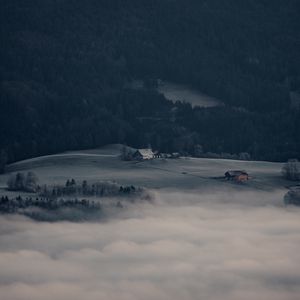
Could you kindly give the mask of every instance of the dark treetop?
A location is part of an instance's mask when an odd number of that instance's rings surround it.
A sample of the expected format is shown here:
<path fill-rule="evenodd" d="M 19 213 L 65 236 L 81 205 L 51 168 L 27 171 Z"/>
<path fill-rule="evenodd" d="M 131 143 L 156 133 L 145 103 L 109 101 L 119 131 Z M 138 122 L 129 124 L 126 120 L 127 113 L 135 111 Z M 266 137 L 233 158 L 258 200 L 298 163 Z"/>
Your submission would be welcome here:
<path fill-rule="evenodd" d="M 300 113 L 296 106 L 292 106 L 290 94 L 299 95 L 300 85 L 300 2 L 296 0 L 242 0 L 209 0 L 85 0 L 31 0 L 25 1 L 1 1 L 1 37 L 0 160 L 0 170 L 7 163 L 38 155 L 53 153 L 69 149 L 90 148 L 117 142 L 139 147 L 151 144 L 154 149 L 171 152 L 184 152 L 194 155 L 200 144 L 204 152 L 227 153 L 248 152 L 253 159 L 282 160 L 292 157 L 300 157 Z M 158 78 L 189 85 L 222 100 L 226 107 L 204 108 L 193 108 L 187 104 L 172 104 L 154 90 Z M 127 88 L 133 79 L 144 80 L 144 88 L 138 90 Z"/>

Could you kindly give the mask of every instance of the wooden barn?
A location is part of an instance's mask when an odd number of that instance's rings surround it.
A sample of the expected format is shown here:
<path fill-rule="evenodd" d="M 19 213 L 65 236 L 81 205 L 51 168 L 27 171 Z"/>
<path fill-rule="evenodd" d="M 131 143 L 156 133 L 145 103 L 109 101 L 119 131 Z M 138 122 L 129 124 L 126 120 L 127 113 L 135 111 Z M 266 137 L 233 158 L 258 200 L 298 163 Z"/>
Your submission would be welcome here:
<path fill-rule="evenodd" d="M 225 173 L 225 178 L 228 180 L 232 180 L 238 182 L 244 182 L 248 180 L 249 180 L 249 176 L 247 172 L 243 170 L 230 170 Z"/>

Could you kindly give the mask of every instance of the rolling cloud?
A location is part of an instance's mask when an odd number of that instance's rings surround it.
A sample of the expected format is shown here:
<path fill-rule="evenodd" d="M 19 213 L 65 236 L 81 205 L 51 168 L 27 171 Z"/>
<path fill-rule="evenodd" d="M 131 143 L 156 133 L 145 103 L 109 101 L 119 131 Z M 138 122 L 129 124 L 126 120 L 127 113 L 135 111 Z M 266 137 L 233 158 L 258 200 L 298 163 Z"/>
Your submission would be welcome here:
<path fill-rule="evenodd" d="M 281 203 L 282 191 L 262 192 L 239 192 L 219 191 L 203 193 L 182 193 L 174 191 L 158 192 L 156 204 L 144 204 L 131 207 L 120 216 L 105 222 L 81 223 L 60 222 L 54 223 L 38 223 L 25 218 L 16 216 L 0 217 L 0 291 L 1 299 L 12 300 L 46 300 L 50 299 L 77 300 L 87 299 L 92 300 L 150 300 L 154 299 L 169 300 L 219 299 L 232 300 L 251 300 L 255 299 L 290 300 L 300 299 L 300 271 L 299 267 L 300 255 L 300 233 L 299 208 L 285 208 Z"/>

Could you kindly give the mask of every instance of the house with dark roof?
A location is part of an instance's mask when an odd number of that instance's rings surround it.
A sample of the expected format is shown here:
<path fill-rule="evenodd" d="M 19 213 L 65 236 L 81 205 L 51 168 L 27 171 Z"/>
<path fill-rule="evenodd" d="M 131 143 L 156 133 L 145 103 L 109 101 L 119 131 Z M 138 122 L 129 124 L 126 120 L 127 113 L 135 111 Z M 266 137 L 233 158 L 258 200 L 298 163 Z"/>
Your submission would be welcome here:
<path fill-rule="evenodd" d="M 225 178 L 228 180 L 232 180 L 238 182 L 244 182 L 248 180 L 249 180 L 249 176 L 247 172 L 243 170 L 230 170 L 225 173 Z"/>

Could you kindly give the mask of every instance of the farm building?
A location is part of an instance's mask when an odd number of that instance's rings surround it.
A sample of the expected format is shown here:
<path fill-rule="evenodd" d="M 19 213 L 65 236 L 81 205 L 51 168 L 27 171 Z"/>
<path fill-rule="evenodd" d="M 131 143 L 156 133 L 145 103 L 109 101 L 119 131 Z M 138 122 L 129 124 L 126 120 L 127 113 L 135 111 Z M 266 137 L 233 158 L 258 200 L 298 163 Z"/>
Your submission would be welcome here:
<path fill-rule="evenodd" d="M 160 151 L 157 150 L 153 152 L 153 157 L 156 158 L 161 158 L 162 157 L 162 153 L 161 155 Z"/>
<path fill-rule="evenodd" d="M 174 158 L 175 159 L 180 158 L 180 153 L 176 152 L 172 152 L 174 153 L 171 153 L 171 157 L 169 158 Z"/>
<path fill-rule="evenodd" d="M 132 156 L 133 160 L 149 160 L 154 158 L 154 154 L 152 150 L 150 149 L 139 149 L 135 151 Z"/>
<path fill-rule="evenodd" d="M 244 182 L 248 180 L 249 180 L 249 176 L 247 172 L 243 170 L 230 170 L 225 173 L 225 178 L 228 180 L 233 180 L 237 182 Z"/>

